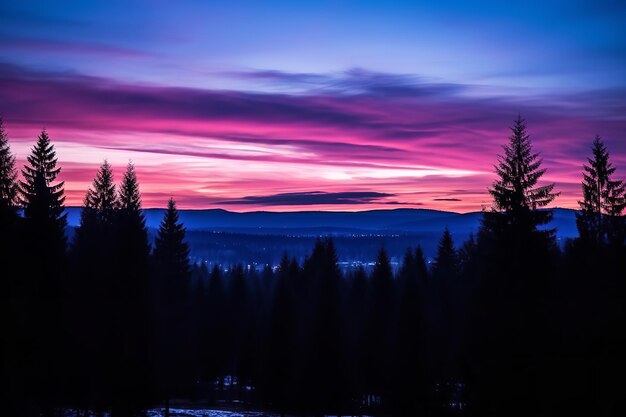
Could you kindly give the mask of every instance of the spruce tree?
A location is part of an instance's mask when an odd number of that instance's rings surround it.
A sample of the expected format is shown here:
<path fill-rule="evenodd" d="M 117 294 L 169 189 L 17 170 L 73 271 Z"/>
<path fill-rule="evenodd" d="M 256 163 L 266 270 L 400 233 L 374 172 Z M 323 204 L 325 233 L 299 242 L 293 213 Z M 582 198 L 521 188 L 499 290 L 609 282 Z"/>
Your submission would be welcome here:
<path fill-rule="evenodd" d="M 398 311 L 394 321 L 397 325 L 392 360 L 393 367 L 392 400 L 393 415 L 417 415 L 424 414 L 425 395 L 428 390 L 426 368 L 424 364 L 424 359 L 426 339 L 424 333 L 424 325 L 422 317 L 422 303 L 420 299 L 420 281 L 418 263 L 424 261 L 419 247 L 415 252 L 410 248 L 406 251 L 402 267 L 400 271 L 398 306 Z"/>
<path fill-rule="evenodd" d="M 45 129 L 39 136 L 36 143 L 27 159 L 27 163 L 22 171 L 24 181 L 20 181 L 19 190 L 19 200 L 24 209 L 24 216 L 26 223 L 30 247 L 39 255 L 48 254 L 59 257 L 65 252 L 66 237 L 65 239 L 66 215 L 64 211 L 64 182 L 54 183 L 61 170 L 57 165 L 56 152 Z"/>
<path fill-rule="evenodd" d="M 119 188 L 119 202 L 122 213 L 133 218 L 141 220 L 143 225 L 143 215 L 141 212 L 141 197 L 137 178 L 134 165 L 133 163 L 128 163 L 124 176 Z"/>
<path fill-rule="evenodd" d="M 370 393 L 380 396 L 383 403 L 391 391 L 391 381 L 387 372 L 391 367 L 390 351 L 392 335 L 391 327 L 392 309 L 394 298 L 393 275 L 389 258 L 385 248 L 380 248 L 371 276 L 370 291 L 368 299 L 368 320 L 366 330 L 365 350 L 367 369 L 366 383 Z"/>
<path fill-rule="evenodd" d="M 223 317 L 228 308 L 226 301 L 226 290 L 223 275 L 219 266 L 215 265 L 210 273 L 207 294 L 207 298 L 204 307 L 204 320 L 200 336 L 201 353 L 204 365 L 202 371 L 203 376 L 209 381 L 214 381 L 219 380 L 219 390 L 223 389 L 224 385 L 224 378 L 227 373 L 227 355 L 229 354 L 230 320 Z M 212 390 L 210 401 L 212 405 L 215 401 L 214 393 L 216 391 Z M 215 344 L 215 340 L 223 341 Z"/>
<path fill-rule="evenodd" d="M 424 257 L 423 249 L 418 245 L 415 251 L 414 262 L 419 286 L 424 287 L 425 283 L 428 278 L 428 272 L 426 264 L 425 255 Z"/>
<path fill-rule="evenodd" d="M 141 197 L 134 165 L 129 163 L 119 188 L 119 208 L 116 222 L 119 242 L 119 253 L 123 260 L 129 262 L 131 266 L 144 267 L 150 251 L 144 214 L 141 209 Z"/>
<path fill-rule="evenodd" d="M 552 292 L 552 280 L 554 276 L 556 251 L 555 230 L 544 228 L 553 215 L 546 207 L 559 195 L 554 191 L 554 184 L 538 185 L 546 170 L 541 167 L 542 161 L 534 150 L 524 121 L 519 116 L 511 129 L 511 136 L 495 168 L 498 177 L 489 191 L 493 198 L 493 210 L 485 212 L 477 243 L 480 276 L 473 327 L 475 365 L 469 382 L 476 387 L 472 401 L 481 414 L 507 414 L 510 410 L 510 404 L 519 404 L 514 415 L 525 415 L 540 406 L 545 392 L 532 388 L 547 380 L 545 363 L 549 351 L 538 341 L 547 341 L 553 333 L 548 313 Z"/>
<path fill-rule="evenodd" d="M 389 257 L 385 249 L 381 248 L 378 253 L 372 274 L 372 285 L 375 290 L 382 290 L 386 292 L 391 292 L 393 274 Z"/>
<path fill-rule="evenodd" d="M 13 269 L 10 267 L 14 261 L 14 252 L 16 247 L 20 247 L 21 243 L 15 239 L 20 235 L 17 232 L 18 221 L 17 206 L 17 194 L 18 190 L 17 173 L 15 166 L 15 157 L 11 152 L 8 141 L 8 138 L 5 132 L 2 119 L 0 117 L 0 265 L 4 265 L 8 273 Z M 9 294 L 10 290 L 8 286 L 10 273 L 3 274 L 0 290 L 3 297 Z"/>
<path fill-rule="evenodd" d="M 1 224 L 3 227 L 8 216 L 14 217 L 17 204 L 17 193 L 18 189 L 17 176 L 17 172 L 15 166 L 15 157 L 11 152 L 6 133 L 3 125 L 3 121 L 0 117 L 0 217 Z"/>
<path fill-rule="evenodd" d="M 278 277 L 269 318 L 268 355 L 267 359 L 268 365 L 266 372 L 266 381 L 267 397 L 274 407 L 283 414 L 290 405 L 290 395 L 293 391 L 293 383 L 294 379 L 293 370 L 295 363 L 296 332 L 297 328 L 295 310 L 295 303 L 292 285 L 295 277 L 291 277 L 290 259 L 285 252 L 280 264 Z"/>
<path fill-rule="evenodd" d="M 113 222 L 114 212 L 118 208 L 119 204 L 113 178 L 112 166 L 105 160 L 99 169 L 97 174 L 93 181 L 93 185 L 88 191 L 84 201 L 85 207 L 96 212 L 98 218 L 98 222 L 104 225 L 109 225 Z"/>
<path fill-rule="evenodd" d="M 410 278 L 415 279 L 417 274 L 416 269 L 415 255 L 412 248 L 407 248 L 403 260 L 402 266 L 399 272 L 399 278 L 401 281 L 405 281 Z"/>
<path fill-rule="evenodd" d="M 339 411 L 345 399 L 343 388 L 343 375 L 342 371 L 344 363 L 342 355 L 344 344 L 342 329 L 343 320 L 341 308 L 341 296 L 340 287 L 342 275 L 338 265 L 338 258 L 332 238 L 318 239 L 311 255 L 304 263 L 303 276 L 311 289 L 311 296 L 304 307 L 309 310 L 303 313 L 310 317 L 310 331 L 307 349 L 307 362 L 304 366 L 305 371 L 301 374 L 305 399 L 317 414 L 326 410 Z"/>
<path fill-rule="evenodd" d="M 129 163 L 119 188 L 119 208 L 115 217 L 114 262 L 117 270 L 112 274 L 112 293 L 116 302 L 113 321 L 116 326 L 113 338 L 111 383 L 112 393 L 112 417 L 132 415 L 149 404 L 151 390 L 148 372 L 148 359 L 145 354 L 149 344 L 149 335 L 148 331 L 151 327 L 149 312 L 149 300 L 148 296 L 150 292 L 148 259 L 150 250 L 144 216 L 141 207 L 141 199 L 138 182 L 133 164 Z"/>
<path fill-rule="evenodd" d="M 117 266 L 115 231 L 115 218 L 118 205 L 111 165 L 105 160 L 98 170 L 91 187 L 86 193 L 81 213 L 80 224 L 76 229 L 71 249 L 73 265 L 70 289 L 71 299 L 70 308 L 81 313 L 70 315 L 73 330 L 69 335 L 75 350 L 72 355 L 74 366 L 68 370 L 77 407 L 101 411 L 108 407 L 108 394 L 112 383 L 107 381 L 106 376 L 110 370 L 111 344 L 116 325 L 111 319 L 110 307 L 119 301 L 114 291 Z"/>
<path fill-rule="evenodd" d="M 155 241 L 155 247 L 153 255 L 155 270 L 153 274 L 155 299 L 154 308 L 154 315 L 156 322 L 156 339 L 154 343 L 157 353 L 157 361 L 155 368 L 161 397 L 165 402 L 165 415 L 169 417 L 169 401 L 171 397 L 188 395 L 190 390 L 189 383 L 193 380 L 191 347 L 189 343 L 192 334 L 191 321 L 190 279 L 189 248 L 185 240 L 185 229 L 180 220 L 174 199 L 170 198 L 166 212 L 162 220 Z"/>
<path fill-rule="evenodd" d="M 454 247 L 452 236 L 447 227 L 446 227 L 438 245 L 438 249 L 433 268 L 433 273 L 435 280 L 448 280 L 454 277 L 454 276 L 458 271 L 458 254 Z M 449 282 L 444 282 L 444 286 L 449 285 Z"/>
<path fill-rule="evenodd" d="M 185 294 L 188 289 L 189 285 L 188 281 L 190 272 L 189 257 L 189 247 L 185 239 L 186 230 L 184 226 L 179 220 L 179 214 L 174 200 L 172 197 L 168 202 L 167 210 L 161 222 L 159 230 L 155 240 L 154 258 L 161 271 L 167 275 L 167 279 L 172 282 L 165 283 L 165 294 L 175 297 L 184 298 Z"/>
<path fill-rule="evenodd" d="M 77 256 L 79 261 L 84 261 L 91 264 L 96 259 L 87 259 L 97 256 L 110 258 L 110 252 L 107 256 L 106 251 L 111 252 L 111 242 L 116 212 L 119 205 L 113 177 L 112 169 L 109 163 L 105 160 L 99 169 L 93 181 L 92 187 L 88 190 L 84 199 L 80 223 L 77 229 L 72 247 L 73 253 Z"/>
<path fill-rule="evenodd" d="M 504 154 L 494 168 L 499 178 L 495 180 L 489 191 L 493 198 L 493 211 L 504 215 L 505 224 L 521 231 L 536 231 L 538 226 L 548 223 L 552 217 L 551 211 L 538 211 L 537 209 L 543 208 L 550 204 L 560 193 L 553 192 L 554 184 L 536 186 L 546 170 L 541 168 L 542 161 L 537 153 L 533 152 L 532 145 L 524 120 L 519 116 L 511 129 L 511 133 L 508 144 L 503 147 Z"/>
<path fill-rule="evenodd" d="M 24 343 L 20 333 L 25 331 L 19 323 L 24 307 L 18 289 L 19 277 L 24 273 L 18 269 L 24 265 L 19 258 L 21 254 L 18 248 L 22 247 L 19 219 L 17 208 L 17 194 L 18 188 L 15 158 L 10 149 L 8 138 L 4 129 L 3 122 L 0 117 L 0 264 L 2 268 L 0 275 L 0 324 L 3 330 L 0 336 L 0 365 L 3 369 L 1 382 L 3 386 L 8 387 L 0 396 L 6 415 L 21 415 L 24 411 L 28 384 L 20 365 L 23 361 Z"/>
<path fill-rule="evenodd" d="M 577 216 L 577 226 L 582 240 L 597 244 L 605 244 L 609 242 L 622 244 L 624 240 L 624 219 L 620 217 L 626 206 L 626 200 L 625 196 L 626 186 L 623 180 L 613 180 L 612 175 L 617 171 L 609 159 L 609 153 L 600 136 L 596 135 L 592 147 L 592 158 L 588 158 L 588 165 L 583 166 L 584 171 L 582 187 L 583 193 L 583 200 L 578 202 L 582 210 Z"/>
<path fill-rule="evenodd" d="M 66 265 L 66 238 L 65 234 L 66 218 L 64 211 L 64 182 L 55 182 L 61 169 L 57 164 L 56 152 L 45 129 L 39 136 L 29 156 L 22 172 L 24 179 L 19 185 L 19 200 L 24 210 L 23 255 L 28 262 L 23 281 L 28 293 L 24 303 L 31 321 L 24 325 L 31 339 L 28 343 L 33 350 L 28 362 L 32 365 L 33 374 L 28 376 L 32 381 L 33 392 L 41 412 L 49 416 L 59 398 L 60 379 L 62 374 L 60 367 L 60 358 L 63 353 L 61 333 L 65 332 L 62 316 L 62 288 Z"/>

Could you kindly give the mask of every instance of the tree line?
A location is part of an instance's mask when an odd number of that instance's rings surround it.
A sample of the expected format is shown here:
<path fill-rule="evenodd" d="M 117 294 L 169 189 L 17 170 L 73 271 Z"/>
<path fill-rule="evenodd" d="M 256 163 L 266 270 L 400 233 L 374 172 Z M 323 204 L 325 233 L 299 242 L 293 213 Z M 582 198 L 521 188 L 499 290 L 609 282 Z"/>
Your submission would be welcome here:
<path fill-rule="evenodd" d="M 167 415 L 173 398 L 220 407 L 236 399 L 247 407 L 294 415 L 471 415 L 563 415 L 570 412 L 607 416 L 618 414 L 623 393 L 626 311 L 625 183 L 617 179 L 604 142 L 596 136 L 582 174 L 582 198 L 576 220 L 580 237 L 558 246 L 554 230 L 547 227 L 553 213 L 546 207 L 558 196 L 553 185 L 538 185 L 545 171 L 528 135 L 524 120 L 517 118 L 495 166 L 497 177 L 489 190 L 494 202 L 476 235 L 457 245 L 448 229 L 443 232 L 434 261 L 428 264 L 419 245 L 408 249 L 396 274 L 383 247 L 370 273 L 362 268 L 342 274 L 332 238 L 320 239 L 302 263 L 285 253 L 279 266 L 258 271 L 238 264 L 207 269 L 206 263 L 190 265 L 188 248 L 174 199 L 170 199 L 153 245 L 148 238 L 134 166 L 129 163 L 120 184 L 115 184 L 112 169 L 106 161 L 101 165 L 84 199 L 80 224 L 68 241 L 64 205 L 64 184 L 56 179 L 60 171 L 54 146 L 45 131 L 38 136 L 19 178 L 4 128 L 0 125 L 0 254 L 3 331 L 2 340 L 3 409 L 11 416 L 53 416 L 72 408 L 77 416 L 108 413 L 115 417 L 139 416 L 148 408 L 163 406 Z"/>

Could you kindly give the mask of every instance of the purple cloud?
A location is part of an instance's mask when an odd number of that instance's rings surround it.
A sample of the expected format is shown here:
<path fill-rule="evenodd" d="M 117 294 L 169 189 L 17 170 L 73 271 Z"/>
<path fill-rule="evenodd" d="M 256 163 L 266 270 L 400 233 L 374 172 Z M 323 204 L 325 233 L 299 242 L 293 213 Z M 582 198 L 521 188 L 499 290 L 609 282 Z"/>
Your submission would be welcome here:
<path fill-rule="evenodd" d="M 372 192 L 336 192 L 332 193 L 317 191 L 305 192 L 283 193 L 271 195 L 255 196 L 246 196 L 241 199 L 222 201 L 218 204 L 232 205 L 231 204 L 239 205 L 243 204 L 276 206 L 303 205 L 344 205 L 367 204 L 389 197 L 395 196 L 395 194 Z M 395 201 L 394 204 L 399 204 Z"/>

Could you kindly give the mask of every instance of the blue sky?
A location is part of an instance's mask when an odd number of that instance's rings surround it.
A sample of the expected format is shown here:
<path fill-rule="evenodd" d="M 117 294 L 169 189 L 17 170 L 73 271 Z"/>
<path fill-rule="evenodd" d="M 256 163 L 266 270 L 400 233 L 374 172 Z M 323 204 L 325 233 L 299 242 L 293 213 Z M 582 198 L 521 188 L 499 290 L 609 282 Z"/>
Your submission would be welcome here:
<path fill-rule="evenodd" d="M 416 74 L 442 81 L 495 86 L 502 88 L 571 89 L 624 86 L 626 74 L 626 3 L 622 1 L 597 1 L 479 2 L 445 0 L 436 2 L 342 1 L 295 2 L 281 1 L 176 2 L 176 7 L 165 1 L 122 1 L 88 2 L 82 1 L 4 2 L 1 8 L 3 18 L 0 33 L 4 58 L 20 64 L 49 69 L 66 70 L 117 78 L 194 85 L 233 82 L 219 77 L 220 71 L 268 69 L 295 72 L 334 72 L 356 67 L 374 71 Z M 112 62 L 111 56 L 126 56 L 125 62 Z"/>

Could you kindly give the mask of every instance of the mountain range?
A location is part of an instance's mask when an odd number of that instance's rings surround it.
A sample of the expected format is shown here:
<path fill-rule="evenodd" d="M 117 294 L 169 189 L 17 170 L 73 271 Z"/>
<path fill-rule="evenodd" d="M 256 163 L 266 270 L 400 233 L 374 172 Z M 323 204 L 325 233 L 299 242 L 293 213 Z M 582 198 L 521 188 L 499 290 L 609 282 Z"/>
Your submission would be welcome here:
<path fill-rule="evenodd" d="M 256 264 L 277 264 L 284 251 L 301 260 L 309 253 L 316 239 L 321 236 L 333 236 L 340 261 L 346 262 L 372 263 L 379 249 L 383 246 L 392 258 L 399 261 L 408 247 L 421 246 L 428 259 L 435 257 L 438 242 L 446 226 L 451 232 L 457 247 L 479 228 L 483 212 L 458 213 L 424 209 L 373 210 L 356 212 L 301 211 L 297 212 L 274 212 L 260 211 L 240 213 L 219 209 L 201 210 L 180 210 L 180 218 L 187 229 L 187 237 L 193 261 L 226 265 L 235 263 Z M 554 212 L 553 221 L 546 227 L 557 228 L 557 237 L 560 243 L 577 236 L 574 210 L 557 208 Z M 153 238 L 164 214 L 165 209 L 145 209 L 145 214 L 149 235 Z M 80 221 L 80 207 L 71 207 L 67 210 L 70 235 Z"/>
<path fill-rule="evenodd" d="M 428 233 L 441 233 L 446 226 L 454 235 L 467 235 L 478 230 L 482 216 L 482 212 L 459 213 L 425 209 L 409 209 L 375 210 L 353 212 L 347 211 L 315 211 L 281 212 L 257 211 L 240 213 L 219 209 L 206 209 L 202 210 L 180 210 L 180 218 L 187 230 L 206 231 L 216 231 L 251 234 L 296 235 L 303 236 L 325 234 L 335 235 L 361 233 L 399 234 Z M 556 228 L 558 237 L 562 239 L 576 237 L 575 210 L 555 208 L 553 220 L 547 227 Z M 165 209 L 144 209 L 147 227 L 153 229 L 158 228 Z M 68 222 L 70 226 L 77 226 L 80 221 L 80 207 L 68 207 Z"/>

